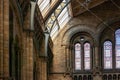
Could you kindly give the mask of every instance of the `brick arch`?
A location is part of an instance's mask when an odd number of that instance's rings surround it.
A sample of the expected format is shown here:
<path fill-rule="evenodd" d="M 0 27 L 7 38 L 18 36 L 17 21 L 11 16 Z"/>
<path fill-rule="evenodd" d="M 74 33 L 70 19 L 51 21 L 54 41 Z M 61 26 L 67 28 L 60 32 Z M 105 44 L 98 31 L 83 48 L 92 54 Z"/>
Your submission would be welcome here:
<path fill-rule="evenodd" d="M 82 32 L 90 34 L 93 39 L 95 39 L 96 36 L 94 31 L 96 30 L 92 29 L 86 25 L 82 24 L 83 25 L 79 24 L 79 25 L 73 26 L 68 29 L 64 34 L 62 40 L 62 44 L 69 44 L 70 41 L 73 35 L 76 35 L 74 34 Z"/>

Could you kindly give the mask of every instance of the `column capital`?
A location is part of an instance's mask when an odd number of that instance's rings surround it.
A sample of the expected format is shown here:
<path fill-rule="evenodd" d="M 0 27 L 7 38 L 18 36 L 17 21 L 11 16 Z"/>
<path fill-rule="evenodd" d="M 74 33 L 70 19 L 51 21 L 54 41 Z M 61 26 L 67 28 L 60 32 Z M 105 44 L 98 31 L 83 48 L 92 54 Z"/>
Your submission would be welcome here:
<path fill-rule="evenodd" d="M 33 30 L 34 30 L 34 16 L 36 3 L 35 1 L 31 1 L 30 4 L 31 2 L 31 17 L 30 22 L 31 20 L 30 25 L 31 26 L 30 29 Z"/>
<path fill-rule="evenodd" d="M 50 35 L 48 31 L 47 30 L 44 32 L 45 36 L 45 57 L 48 57 L 48 47 L 49 39 L 49 35 Z"/>

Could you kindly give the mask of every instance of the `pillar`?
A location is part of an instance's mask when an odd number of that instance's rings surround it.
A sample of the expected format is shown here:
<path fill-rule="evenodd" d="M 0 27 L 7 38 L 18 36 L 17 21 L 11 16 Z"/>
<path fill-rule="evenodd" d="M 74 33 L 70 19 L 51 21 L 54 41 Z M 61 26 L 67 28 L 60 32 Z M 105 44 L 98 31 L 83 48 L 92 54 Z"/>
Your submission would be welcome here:
<path fill-rule="evenodd" d="M 9 78 L 9 0 L 0 0 L 0 79 L 1 77 L 8 78 Z M 1 78 L 0 80 L 2 80 Z"/>
<path fill-rule="evenodd" d="M 32 33 L 30 33 L 24 32 L 23 35 L 23 43 L 22 41 L 23 47 L 22 59 L 22 63 L 21 66 L 22 64 L 21 69 L 21 80 L 33 80 L 33 64 L 34 66 L 33 61 L 34 63 L 33 58 L 33 40 Z"/>

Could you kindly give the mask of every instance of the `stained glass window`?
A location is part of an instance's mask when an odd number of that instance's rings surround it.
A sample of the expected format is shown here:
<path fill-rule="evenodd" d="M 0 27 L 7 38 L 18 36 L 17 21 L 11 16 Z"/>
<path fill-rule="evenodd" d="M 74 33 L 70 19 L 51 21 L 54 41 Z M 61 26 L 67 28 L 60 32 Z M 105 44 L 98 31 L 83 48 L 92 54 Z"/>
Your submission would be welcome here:
<path fill-rule="evenodd" d="M 80 43 L 76 43 L 75 46 L 75 70 L 81 70 L 81 44 Z"/>
<path fill-rule="evenodd" d="M 104 44 L 104 69 L 112 69 L 112 43 L 109 41 L 105 41 Z"/>
<path fill-rule="evenodd" d="M 89 43 L 85 43 L 84 46 L 84 68 L 85 70 L 89 70 L 90 68 L 90 44 Z"/>
<path fill-rule="evenodd" d="M 116 57 L 116 68 L 120 68 L 120 29 L 116 30 L 115 34 L 115 38 L 116 42 L 115 45 Z"/>

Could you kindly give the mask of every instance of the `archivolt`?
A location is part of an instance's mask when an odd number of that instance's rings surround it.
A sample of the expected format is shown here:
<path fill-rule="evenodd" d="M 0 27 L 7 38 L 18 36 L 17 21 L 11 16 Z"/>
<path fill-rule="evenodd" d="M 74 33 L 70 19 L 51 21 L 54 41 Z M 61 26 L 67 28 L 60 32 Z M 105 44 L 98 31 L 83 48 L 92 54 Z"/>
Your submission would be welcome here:
<path fill-rule="evenodd" d="M 17 0 L 10 0 L 9 3 L 10 1 L 10 6 L 11 8 L 14 12 L 18 20 L 21 27 L 23 27 L 23 20 L 22 11 L 21 13 L 18 5 L 16 1 Z"/>
<path fill-rule="evenodd" d="M 115 23 L 116 22 L 120 21 L 120 17 L 116 17 L 112 18 L 103 22 L 102 23 L 98 25 L 97 31 L 98 39 L 100 38 L 101 34 L 105 28 L 112 29 L 111 25 Z"/>
<path fill-rule="evenodd" d="M 68 29 L 64 34 L 62 40 L 62 44 L 69 44 L 70 40 L 74 34 L 75 35 L 77 33 L 83 32 L 87 33 L 91 35 L 91 37 L 95 39 L 96 35 L 95 37 L 95 30 L 93 29 L 91 29 L 91 27 L 87 25 L 82 24 L 78 24 L 80 25 L 73 26 Z"/>

